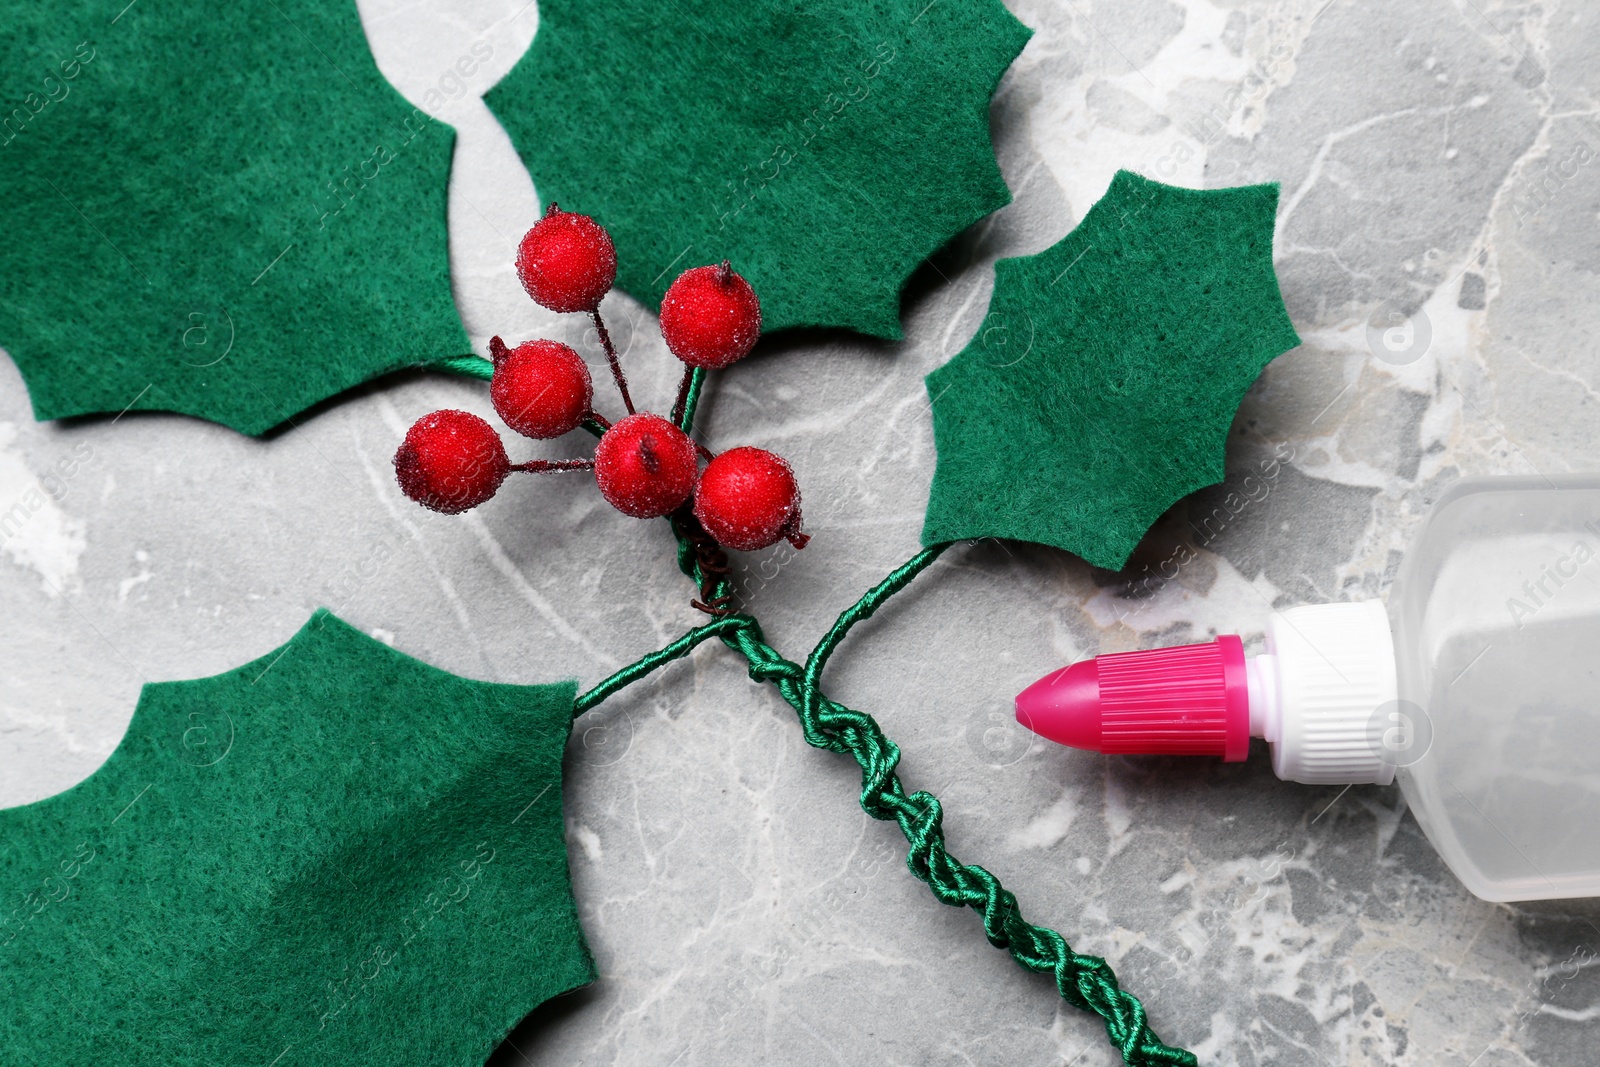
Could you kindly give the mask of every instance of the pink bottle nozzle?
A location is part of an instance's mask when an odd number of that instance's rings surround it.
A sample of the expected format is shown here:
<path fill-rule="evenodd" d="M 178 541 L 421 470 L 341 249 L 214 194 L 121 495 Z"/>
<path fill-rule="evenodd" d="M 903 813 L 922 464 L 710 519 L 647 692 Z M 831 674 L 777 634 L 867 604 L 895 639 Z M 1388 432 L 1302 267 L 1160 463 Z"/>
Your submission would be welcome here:
<path fill-rule="evenodd" d="M 1015 698 L 1017 721 L 1042 736 L 1069 746 L 1110 754 L 1146 754 L 1217 755 L 1228 761 L 1241 761 L 1247 756 L 1251 731 L 1247 675 L 1242 643 L 1237 635 L 1223 635 L 1208 643 L 1105 655 L 1069 666 L 1035 682 Z"/>

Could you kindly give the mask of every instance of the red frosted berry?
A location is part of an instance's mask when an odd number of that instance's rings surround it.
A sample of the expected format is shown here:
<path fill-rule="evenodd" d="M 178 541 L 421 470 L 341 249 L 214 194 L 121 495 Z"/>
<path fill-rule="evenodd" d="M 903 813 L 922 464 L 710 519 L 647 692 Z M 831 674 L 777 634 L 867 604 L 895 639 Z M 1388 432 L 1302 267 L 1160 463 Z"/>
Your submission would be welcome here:
<path fill-rule="evenodd" d="M 621 512 L 639 518 L 661 517 L 675 510 L 687 500 L 694 488 L 698 467 L 696 448 L 687 435 L 667 419 L 646 412 L 624 417 L 605 432 L 596 449 L 594 462 L 597 483 L 604 498 Z"/>
<path fill-rule="evenodd" d="M 761 315 L 759 301 L 753 289 L 725 260 L 720 266 L 706 266 L 690 269 L 679 276 L 668 289 L 661 306 L 660 323 L 663 336 L 674 355 L 688 365 L 706 369 L 721 369 L 740 359 L 752 349 L 761 332 Z"/>
<path fill-rule="evenodd" d="M 508 427 L 519 434 L 540 440 L 558 437 L 577 427 L 591 409 L 593 390 L 589 370 L 580 356 L 567 345 L 548 340 L 529 341 L 508 351 L 497 336 L 491 342 L 495 366 L 490 388 L 493 405 Z"/>
<path fill-rule="evenodd" d="M 582 214 L 561 211 L 552 203 L 548 212 L 525 235 L 519 247 L 516 265 L 522 284 L 533 299 L 543 306 L 557 312 L 587 312 L 595 310 L 614 282 L 617 266 L 615 248 L 608 232 L 590 217 Z"/>
<path fill-rule="evenodd" d="M 510 470 L 510 463 L 497 432 L 483 419 L 466 411 L 441 410 L 422 417 L 411 427 L 393 459 L 398 481 L 405 495 L 433 510 L 454 515 L 491 499 Z"/>
<path fill-rule="evenodd" d="M 798 549 L 808 538 L 800 532 L 800 493 L 790 465 L 782 458 L 758 447 L 738 447 L 719 454 L 705 467 L 695 492 L 694 513 L 709 534 L 723 547 L 747 552 L 765 548 L 787 536 Z"/>

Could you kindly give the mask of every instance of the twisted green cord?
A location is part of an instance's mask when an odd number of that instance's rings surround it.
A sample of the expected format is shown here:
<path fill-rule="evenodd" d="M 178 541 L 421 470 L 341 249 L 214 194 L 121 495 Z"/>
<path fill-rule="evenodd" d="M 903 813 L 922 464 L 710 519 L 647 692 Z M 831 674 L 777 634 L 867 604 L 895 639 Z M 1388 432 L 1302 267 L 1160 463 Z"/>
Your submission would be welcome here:
<path fill-rule="evenodd" d="M 942 903 L 980 910 L 988 940 L 1030 971 L 1052 973 L 1060 995 L 1075 1006 L 1094 1011 L 1104 1019 L 1108 1036 L 1130 1067 L 1195 1067 L 1194 1054 L 1165 1045 L 1150 1031 L 1141 1001 L 1120 988 L 1111 967 L 1101 958 L 1074 953 L 1060 933 L 1025 921 L 1014 895 L 983 867 L 959 863 L 945 848 L 941 802 L 926 790 L 906 794 L 895 770 L 901 753 L 870 715 L 843 706 L 822 694 L 818 682 L 827 659 L 848 631 L 933 562 L 945 546 L 923 551 L 897 569 L 842 615 L 802 667 L 784 659 L 763 641 L 757 624 L 722 638 L 747 658 L 751 678 L 771 682 L 799 715 L 804 736 L 811 746 L 851 755 L 862 770 L 861 806 L 873 819 L 896 821 L 910 846 L 906 863 L 912 874 L 924 882 Z"/>
<path fill-rule="evenodd" d="M 694 630 L 618 671 L 575 699 L 574 717 L 588 711 L 619 690 L 715 637 L 745 657 L 752 680 L 770 682 L 798 714 L 804 738 L 811 746 L 853 756 L 862 771 L 861 807 L 876 820 L 896 822 L 908 842 L 907 868 L 943 903 L 981 911 L 986 938 L 1030 971 L 1052 974 L 1060 996 L 1076 1007 L 1101 1015 L 1109 1038 L 1129 1067 L 1197 1067 L 1195 1054 L 1163 1044 L 1149 1028 L 1141 1001 L 1120 987 L 1111 967 L 1102 958 L 1075 953 L 1060 932 L 1026 922 L 1014 895 L 982 866 L 963 864 L 945 850 L 941 801 L 925 790 L 907 794 L 896 772 L 901 751 L 871 716 L 835 702 L 821 691 L 821 677 L 830 657 L 850 631 L 937 560 L 948 544 L 924 549 L 897 568 L 841 614 L 802 666 L 786 659 L 765 641 L 758 620 L 746 614 L 726 615 Z M 680 569 L 715 597 L 734 592 L 728 575 L 705 575 L 685 531 L 674 525 Z M 487 379 L 493 365 L 472 355 L 431 363 L 439 369 Z M 682 426 L 691 425 L 705 375 L 696 372 L 687 396 Z"/>
<path fill-rule="evenodd" d="M 798 714 L 804 738 L 811 746 L 853 756 L 862 770 L 861 806 L 873 819 L 896 821 L 910 846 L 906 865 L 943 903 L 981 911 L 987 939 L 1031 971 L 1052 974 L 1060 996 L 1078 1008 L 1097 1012 L 1105 1021 L 1108 1037 L 1130 1067 L 1196 1067 L 1194 1054 L 1162 1043 L 1149 1028 L 1141 1001 L 1120 988 L 1112 969 L 1102 958 L 1074 953 L 1061 933 L 1026 922 L 1014 895 L 983 867 L 959 863 L 945 848 L 941 802 L 926 790 L 906 794 L 896 772 L 900 751 L 871 716 L 828 699 L 819 686 L 828 659 L 855 625 L 864 620 L 936 560 L 948 546 L 942 545 L 923 550 L 892 572 L 839 617 L 802 666 L 788 660 L 765 642 L 758 620 L 748 615 L 730 615 L 701 627 L 608 678 L 578 698 L 579 710 L 589 709 L 614 692 L 714 636 L 745 656 L 752 680 L 770 682 Z M 680 536 L 679 566 L 698 583 L 703 581 L 692 546 Z M 726 593 L 731 582 L 720 577 L 715 591 Z"/>

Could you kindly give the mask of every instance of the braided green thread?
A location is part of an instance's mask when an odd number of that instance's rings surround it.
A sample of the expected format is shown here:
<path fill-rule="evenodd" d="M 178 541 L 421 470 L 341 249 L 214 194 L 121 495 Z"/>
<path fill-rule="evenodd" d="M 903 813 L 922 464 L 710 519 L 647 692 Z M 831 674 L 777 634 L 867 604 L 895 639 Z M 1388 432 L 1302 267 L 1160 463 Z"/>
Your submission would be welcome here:
<path fill-rule="evenodd" d="M 1026 922 L 1014 896 L 985 868 L 960 863 L 945 850 L 940 801 L 925 790 L 906 795 L 895 771 L 901 753 L 871 716 L 836 703 L 824 695 L 817 684 L 826 661 L 848 631 L 937 559 L 944 545 L 923 551 L 894 571 L 841 616 L 801 669 L 762 642 L 758 624 L 723 637 L 749 660 L 751 678 L 772 682 L 799 715 L 805 739 L 813 746 L 851 755 L 862 769 L 861 807 L 874 819 L 896 821 L 909 844 L 907 866 L 944 904 L 982 911 L 985 932 L 992 945 L 1007 949 L 1019 964 L 1032 971 L 1053 973 L 1059 994 L 1074 1006 L 1095 1011 L 1105 1020 L 1107 1035 L 1130 1067 L 1193 1067 L 1198 1062 L 1192 1053 L 1163 1044 L 1148 1027 L 1143 1006 L 1135 996 L 1121 989 L 1110 966 L 1101 958 L 1074 953 L 1059 932 Z"/>
<path fill-rule="evenodd" d="M 852 756 L 862 770 L 861 806 L 873 819 L 896 822 L 908 842 L 907 868 L 943 903 L 981 911 L 986 938 L 1031 972 L 1052 973 L 1059 994 L 1077 1008 L 1094 1011 L 1104 1019 L 1108 1037 L 1129 1067 L 1197 1067 L 1194 1053 L 1162 1043 L 1148 1027 L 1145 1011 L 1137 997 L 1121 989 L 1111 968 L 1102 958 L 1074 953 L 1060 932 L 1026 922 L 1014 895 L 983 867 L 959 863 L 945 848 L 940 800 L 926 790 L 906 794 L 896 772 L 901 751 L 870 715 L 840 705 L 823 694 L 819 684 L 826 664 L 846 635 L 935 561 L 949 545 L 927 547 L 894 570 L 843 613 L 809 655 L 804 667 L 788 660 L 765 642 L 758 620 L 746 614 L 726 615 L 695 629 L 613 674 L 574 700 L 574 718 L 611 695 L 715 636 L 745 657 L 752 680 L 770 682 L 797 713 L 805 740 L 812 746 Z M 674 523 L 680 569 L 714 597 L 733 594 L 730 576 L 704 574 L 687 534 Z M 428 367 L 485 379 L 492 377 L 493 364 L 474 355 L 428 363 Z M 701 393 L 704 373 L 696 370 L 686 400 L 681 426 L 688 431 Z M 599 436 L 598 424 L 584 427 Z"/>
<path fill-rule="evenodd" d="M 1149 1028 L 1141 1001 L 1120 988 L 1112 969 L 1102 958 L 1074 953 L 1060 933 L 1025 921 L 1014 895 L 983 867 L 959 863 L 944 847 L 941 802 L 925 790 L 907 795 L 895 771 L 901 752 L 871 716 L 831 701 L 820 689 L 820 677 L 829 658 L 849 631 L 929 566 L 948 546 L 926 548 L 897 568 L 839 617 L 802 666 L 787 660 L 764 640 L 758 620 L 742 614 L 718 621 L 736 624 L 719 633 L 723 641 L 746 658 L 752 680 L 770 682 L 798 714 L 807 744 L 852 756 L 862 769 L 861 807 L 874 819 L 897 822 L 908 842 L 907 867 L 945 904 L 982 911 L 986 937 L 997 947 L 1006 948 L 1019 964 L 1030 971 L 1052 973 L 1061 996 L 1076 1007 L 1096 1012 L 1104 1019 L 1108 1037 L 1130 1067 L 1196 1067 L 1195 1054 L 1163 1044 Z M 679 532 L 679 567 L 702 587 L 707 576 L 700 571 L 693 545 Z M 728 576 L 713 576 L 717 595 L 732 591 Z M 691 632 L 690 637 L 716 626 L 717 622 Z"/>

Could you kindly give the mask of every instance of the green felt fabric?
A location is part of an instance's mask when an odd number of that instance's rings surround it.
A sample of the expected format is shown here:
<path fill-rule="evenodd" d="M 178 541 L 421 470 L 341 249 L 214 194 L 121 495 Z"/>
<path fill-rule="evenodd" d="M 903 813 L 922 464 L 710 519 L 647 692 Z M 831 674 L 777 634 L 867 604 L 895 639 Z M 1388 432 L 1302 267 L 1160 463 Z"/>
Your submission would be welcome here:
<path fill-rule="evenodd" d="M 923 534 L 924 545 L 988 536 L 1056 545 L 1102 567 L 1120 569 L 1148 527 L 1178 498 L 1224 478 L 1224 441 L 1242 396 L 1268 361 L 1300 343 L 1283 306 L 1271 258 L 1277 185 L 1199 191 L 1176 188 L 1122 170 L 1074 231 L 1039 255 L 1000 261 L 988 317 L 962 352 L 927 376 L 938 459 Z"/>
<path fill-rule="evenodd" d="M 504 1035 L 536 1004 L 595 977 L 570 891 L 563 839 L 561 760 L 573 705 L 573 684 L 521 687 L 464 680 L 405 657 L 321 611 L 288 644 L 252 663 L 211 679 L 147 685 L 122 744 L 94 775 L 61 795 L 0 813 L 0 976 L 0 1062 L 33 1067 L 100 1064 L 121 1066 L 417 1064 L 480 1067 Z"/>
<path fill-rule="evenodd" d="M 0 0 L 0 283 L 0 343 L 17 361 L 39 419 L 134 408 L 181 411 L 258 434 L 339 391 L 406 364 L 470 351 L 449 290 L 445 198 L 454 131 L 410 107 L 377 70 L 352 1 L 273 0 L 259 4 L 118 4 Z"/>
<path fill-rule="evenodd" d="M 700 0 L 541 0 L 539 31 L 529 52 L 485 100 L 512 136 L 543 200 L 593 215 L 608 228 L 618 246 L 618 286 L 654 307 L 681 270 L 729 258 L 760 294 L 766 331 L 796 326 L 839 326 L 897 339 L 900 289 L 917 265 L 962 229 L 1010 201 L 991 149 L 987 110 L 993 89 L 1030 34 L 997 0 L 930 3 L 925 0 L 762 0 L 734 4 Z"/>

